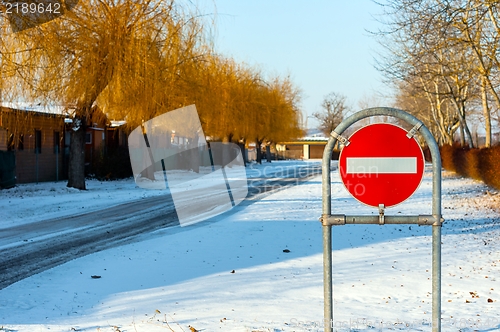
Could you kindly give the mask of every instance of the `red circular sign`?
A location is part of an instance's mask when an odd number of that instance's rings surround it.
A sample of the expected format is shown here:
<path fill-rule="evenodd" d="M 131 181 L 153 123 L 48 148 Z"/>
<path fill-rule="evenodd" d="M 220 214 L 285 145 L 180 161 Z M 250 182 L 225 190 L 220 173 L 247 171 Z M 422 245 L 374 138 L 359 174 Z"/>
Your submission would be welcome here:
<path fill-rule="evenodd" d="M 349 139 L 350 144 L 343 147 L 339 157 L 339 168 L 340 176 L 344 185 L 351 195 L 359 201 L 365 204 L 376 207 L 382 204 L 386 207 L 397 205 L 411 196 L 419 186 L 423 177 L 425 163 L 422 150 L 415 139 L 407 137 L 407 131 L 400 127 L 390 124 L 381 123 L 366 126 L 355 132 Z"/>

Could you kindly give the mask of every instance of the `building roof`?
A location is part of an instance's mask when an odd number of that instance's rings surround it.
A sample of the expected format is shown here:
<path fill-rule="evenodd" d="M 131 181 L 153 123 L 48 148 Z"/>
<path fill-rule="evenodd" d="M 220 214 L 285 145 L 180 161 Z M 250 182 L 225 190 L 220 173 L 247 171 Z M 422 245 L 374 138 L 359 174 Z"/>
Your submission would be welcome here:
<path fill-rule="evenodd" d="M 307 129 L 306 132 L 306 136 L 285 142 L 280 142 L 280 144 L 290 145 L 293 144 L 308 144 L 306 143 L 315 144 L 326 144 L 329 138 L 322 131 L 318 129 Z"/>
<path fill-rule="evenodd" d="M 113 127 L 119 127 L 126 124 L 127 122 L 124 120 L 119 121 L 113 120 L 110 121 L 110 126 Z"/>
<path fill-rule="evenodd" d="M 65 116 L 65 123 L 72 123 L 73 121 L 71 117 L 74 112 L 74 108 L 65 106 L 57 105 L 42 105 L 41 103 L 35 104 L 27 102 L 0 102 L 0 107 L 8 108 L 14 110 L 18 110 L 31 112 L 35 112 L 43 114 L 49 114 Z M 124 120 L 120 121 L 110 120 L 110 127 L 119 127 L 127 123 Z"/>
<path fill-rule="evenodd" d="M 317 142 L 327 142 L 329 138 L 328 137 L 324 137 L 306 136 L 308 137 L 304 137 L 297 139 L 297 141 L 301 141 L 308 142 L 312 141 Z"/>
<path fill-rule="evenodd" d="M 27 102 L 1 102 L 0 105 L 2 107 L 18 110 L 36 112 L 50 114 L 65 115 L 69 115 L 73 112 L 72 108 L 64 107 L 66 106 L 52 105 L 42 105 L 41 103 L 35 104 Z"/>

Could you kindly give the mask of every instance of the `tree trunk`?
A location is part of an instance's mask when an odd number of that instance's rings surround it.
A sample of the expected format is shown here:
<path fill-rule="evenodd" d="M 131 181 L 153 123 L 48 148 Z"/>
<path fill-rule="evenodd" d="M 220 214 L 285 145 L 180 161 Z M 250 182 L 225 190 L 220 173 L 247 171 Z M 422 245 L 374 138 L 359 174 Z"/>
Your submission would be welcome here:
<path fill-rule="evenodd" d="M 155 179 L 154 172 L 155 174 L 155 164 L 152 152 L 150 147 L 150 143 L 144 127 L 143 128 L 143 135 L 147 149 L 148 155 L 151 165 L 145 169 L 141 172 L 141 177 L 146 178 L 152 181 L 156 180 Z"/>
<path fill-rule="evenodd" d="M 445 78 L 444 80 L 448 88 L 448 91 L 451 96 L 451 99 L 456 109 L 457 114 L 459 118 L 460 124 L 460 143 L 463 148 L 467 144 L 473 149 L 473 143 L 468 126 L 466 121 L 465 112 L 465 101 L 467 97 L 467 88 L 463 88 L 459 83 L 458 77 L 455 81 L 456 93 L 453 89 L 448 79 Z"/>
<path fill-rule="evenodd" d="M 266 161 L 269 163 L 271 163 L 271 154 L 270 145 L 266 145 Z"/>
<path fill-rule="evenodd" d="M 261 147 L 262 141 L 259 141 L 257 138 L 255 142 L 256 144 L 256 162 L 260 164 L 262 164 L 262 158 Z"/>
<path fill-rule="evenodd" d="M 466 136 L 467 141 L 470 148 L 474 148 L 474 144 L 473 142 L 472 135 L 469 128 L 467 123 L 465 120 L 465 107 L 463 111 L 463 116 L 464 128 Z"/>
<path fill-rule="evenodd" d="M 481 86 L 481 93 L 483 110 L 485 121 L 485 126 L 486 134 L 485 141 L 485 147 L 490 147 L 491 145 L 491 116 L 489 107 L 487 97 L 486 83 L 484 78 L 483 78 Z"/>
<path fill-rule="evenodd" d="M 243 163 L 246 168 L 247 162 L 248 164 L 247 158 L 245 144 L 244 142 L 239 142 L 238 145 L 240 149 L 242 156 Z"/>
<path fill-rule="evenodd" d="M 474 145 L 471 133 L 466 120 L 465 115 L 465 107 L 464 105 L 460 105 L 457 110 L 457 112 L 459 117 L 460 125 L 460 134 L 461 146 L 465 146 L 467 144 L 470 148 L 474 148 Z"/>
<path fill-rule="evenodd" d="M 75 116 L 73 120 L 73 127 L 70 134 L 70 145 L 68 169 L 68 182 L 67 187 L 70 187 L 82 190 L 86 190 L 85 179 L 85 147 L 86 125 L 86 118 Z"/>
<path fill-rule="evenodd" d="M 464 127 L 462 122 L 460 122 L 460 144 L 463 148 L 466 145 L 465 140 L 465 134 Z"/>

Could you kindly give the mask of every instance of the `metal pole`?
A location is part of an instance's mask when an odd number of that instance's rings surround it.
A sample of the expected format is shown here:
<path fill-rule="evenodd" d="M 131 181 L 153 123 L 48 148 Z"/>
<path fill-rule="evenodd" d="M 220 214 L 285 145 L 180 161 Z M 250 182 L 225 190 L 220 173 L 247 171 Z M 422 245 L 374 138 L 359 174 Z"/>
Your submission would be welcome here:
<path fill-rule="evenodd" d="M 332 332 L 333 324 L 333 293 L 332 270 L 332 244 L 331 225 L 323 225 L 323 243 L 324 291 L 324 332 Z M 336 142 L 335 138 L 331 137 L 325 147 L 322 163 L 322 211 L 323 215 L 331 215 L 331 177 L 330 173 L 331 169 L 331 157 L 333 148 Z"/>
<path fill-rule="evenodd" d="M 437 332 L 441 331 L 441 225 L 433 225 L 432 228 L 432 331 Z"/>
<path fill-rule="evenodd" d="M 433 168 L 433 185 L 432 190 L 433 194 L 432 203 L 432 213 L 437 221 L 432 227 L 432 332 L 441 332 L 441 220 L 441 186 L 442 182 L 441 177 L 441 159 L 438 146 L 434 138 L 428 129 L 424 125 L 421 129 L 421 134 L 425 139 L 431 153 Z"/>
<path fill-rule="evenodd" d="M 324 332 L 331 332 L 333 327 L 333 295 L 332 272 L 332 240 L 331 225 L 323 225 L 323 249 L 324 281 Z"/>

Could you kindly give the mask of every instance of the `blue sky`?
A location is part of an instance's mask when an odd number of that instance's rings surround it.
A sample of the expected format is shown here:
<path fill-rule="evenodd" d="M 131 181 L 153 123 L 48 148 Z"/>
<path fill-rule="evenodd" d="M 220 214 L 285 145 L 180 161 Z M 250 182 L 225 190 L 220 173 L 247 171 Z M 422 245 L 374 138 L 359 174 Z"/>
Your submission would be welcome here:
<path fill-rule="evenodd" d="M 355 0 L 351 1 L 331 0 L 204 0 L 205 12 L 217 12 L 217 33 L 215 39 L 216 47 L 221 53 L 232 56 L 237 60 L 262 68 L 265 73 L 285 75 L 290 74 L 295 84 L 303 90 L 303 110 L 309 114 L 322 110 L 320 105 L 324 96 L 330 92 L 337 92 L 347 96 L 348 102 L 355 110 L 359 110 L 358 101 L 378 96 L 378 101 L 375 106 L 385 106 L 391 101 L 378 95 L 387 95 L 389 89 L 382 83 L 381 76 L 374 67 L 374 57 L 379 47 L 374 39 L 366 30 L 375 31 L 379 25 L 376 19 L 381 10 L 378 5 L 369 0 Z M 309 117 L 309 127 L 316 122 Z"/>

